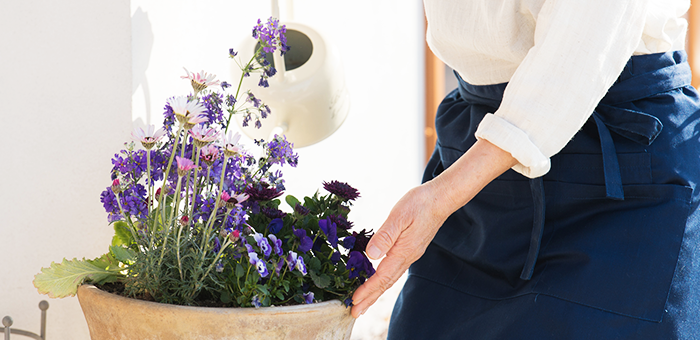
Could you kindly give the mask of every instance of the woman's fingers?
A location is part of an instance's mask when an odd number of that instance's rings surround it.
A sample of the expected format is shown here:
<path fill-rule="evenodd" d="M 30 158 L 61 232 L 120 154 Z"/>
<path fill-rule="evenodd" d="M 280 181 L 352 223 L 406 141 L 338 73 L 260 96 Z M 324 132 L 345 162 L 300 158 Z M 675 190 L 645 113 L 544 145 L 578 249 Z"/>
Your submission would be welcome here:
<path fill-rule="evenodd" d="M 399 256 L 395 256 L 390 252 L 382 261 L 378 267 L 376 273 L 371 277 L 361 286 L 357 289 L 353 296 L 353 304 L 352 315 L 357 318 L 361 315 L 388 289 L 401 277 L 410 264 L 406 264 L 404 259 Z"/>

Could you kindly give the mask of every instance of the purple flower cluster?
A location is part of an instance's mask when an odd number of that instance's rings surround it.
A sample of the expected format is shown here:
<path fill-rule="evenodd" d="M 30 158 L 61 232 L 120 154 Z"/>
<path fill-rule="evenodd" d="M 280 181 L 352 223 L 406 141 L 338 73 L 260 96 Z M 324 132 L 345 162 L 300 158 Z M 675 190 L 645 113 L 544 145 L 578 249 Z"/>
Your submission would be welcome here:
<path fill-rule="evenodd" d="M 282 56 L 289 50 L 289 46 L 286 45 L 286 25 L 279 25 L 279 20 L 271 17 L 264 25 L 259 18 L 257 24 L 253 29 L 252 34 L 253 38 L 257 39 L 261 45 L 265 53 L 274 53 L 279 46 L 281 54 Z"/>
<path fill-rule="evenodd" d="M 280 164 L 282 165 L 286 163 L 292 166 L 292 167 L 296 167 L 298 163 L 298 154 L 295 153 L 293 149 L 293 144 L 287 141 L 285 136 L 275 135 L 275 137 L 267 144 L 268 148 L 268 164 Z"/>
<path fill-rule="evenodd" d="M 120 202 L 125 213 L 141 219 L 146 218 L 148 211 L 146 196 L 146 190 L 140 183 L 135 185 L 129 186 L 119 194 Z M 121 216 L 119 204 L 117 201 L 115 194 L 110 186 L 105 189 L 100 195 L 100 199 L 106 212 L 110 213 L 110 216 L 117 215 Z"/>

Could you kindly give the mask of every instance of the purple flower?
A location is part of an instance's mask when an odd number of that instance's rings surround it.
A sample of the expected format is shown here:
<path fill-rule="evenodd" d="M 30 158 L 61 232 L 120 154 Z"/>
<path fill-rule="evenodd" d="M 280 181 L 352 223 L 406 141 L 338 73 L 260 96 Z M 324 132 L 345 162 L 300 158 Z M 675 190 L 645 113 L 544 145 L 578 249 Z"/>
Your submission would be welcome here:
<path fill-rule="evenodd" d="M 255 233 L 253 236 L 259 247 L 263 253 L 266 259 L 267 258 L 269 257 L 272 251 L 272 247 L 270 245 L 268 241 L 263 235 L 259 233 Z"/>
<path fill-rule="evenodd" d="M 219 252 L 221 248 L 221 244 L 219 239 L 220 238 L 216 237 L 214 239 L 214 246 L 213 251 L 214 253 L 218 253 Z"/>
<path fill-rule="evenodd" d="M 314 294 L 313 292 L 309 292 L 307 293 L 303 293 L 303 297 L 305 301 L 306 304 L 310 304 L 313 303 L 314 299 Z"/>
<path fill-rule="evenodd" d="M 222 262 L 220 260 L 218 263 L 217 261 L 216 268 L 215 266 L 216 271 L 220 273 L 223 272 L 224 268 L 224 266 Z"/>
<path fill-rule="evenodd" d="M 290 271 L 296 269 L 300 271 L 303 275 L 307 275 L 307 269 L 304 262 L 303 257 L 300 256 L 296 253 L 292 251 L 289 251 L 287 258 L 286 256 L 286 261 Z"/>
<path fill-rule="evenodd" d="M 288 142 L 285 135 L 277 135 L 267 144 L 268 154 L 268 162 L 271 164 L 278 164 L 283 165 L 287 163 L 293 167 L 296 167 L 298 163 L 298 154 L 294 153 L 293 148 L 293 144 Z"/>
<path fill-rule="evenodd" d="M 268 228 L 268 229 L 271 233 L 276 234 L 282 229 L 283 225 L 283 220 L 280 218 L 275 218 L 269 223 Z"/>
<path fill-rule="evenodd" d="M 293 233 L 296 236 L 300 239 L 300 244 L 297 250 L 300 252 L 305 253 L 309 251 L 312 248 L 313 244 L 313 240 L 309 237 L 307 236 L 306 231 L 307 230 L 301 229 L 294 229 Z"/>
<path fill-rule="evenodd" d="M 349 278 L 351 279 L 359 277 L 361 282 L 364 282 L 365 277 L 361 277 L 359 273 L 364 272 L 367 278 L 371 277 L 375 271 L 371 263 L 364 254 L 358 251 L 351 251 L 348 259 L 346 267 L 349 271 Z"/>
<path fill-rule="evenodd" d="M 237 56 L 238 52 L 237 52 L 232 48 L 230 48 L 229 51 L 229 56 L 232 58 L 236 56 Z"/>
<path fill-rule="evenodd" d="M 332 255 L 330 259 L 331 260 L 333 264 L 337 264 L 339 261 L 341 256 L 340 252 L 336 251 L 335 251 Z"/>
<path fill-rule="evenodd" d="M 285 258 L 281 257 L 278 262 L 275 268 L 275 271 L 278 276 L 279 276 L 282 269 L 286 261 L 285 262 Z"/>
<path fill-rule="evenodd" d="M 348 298 L 343 301 L 345 302 L 343 302 L 346 307 L 349 307 L 353 305 L 353 301 L 352 298 Z"/>
<path fill-rule="evenodd" d="M 299 203 L 297 203 L 294 208 L 295 211 L 300 214 L 305 216 L 306 214 L 307 216 L 310 212 L 310 210 Z"/>
<path fill-rule="evenodd" d="M 287 41 L 285 36 L 286 30 L 286 25 L 279 25 L 279 20 L 274 18 L 270 17 L 264 26 L 259 18 L 257 25 L 253 27 L 252 34 L 253 38 L 257 39 L 262 47 L 264 53 L 272 53 L 279 47 L 282 56 L 290 49 L 286 44 Z"/>
<path fill-rule="evenodd" d="M 251 303 L 255 308 L 258 308 L 262 306 L 260 299 L 258 295 L 256 295 L 252 298 Z"/>
<path fill-rule="evenodd" d="M 338 241 L 337 232 L 337 228 L 335 224 L 330 219 L 329 217 L 318 222 L 320 228 L 326 235 L 333 248 L 337 248 Z"/>
<path fill-rule="evenodd" d="M 283 252 L 282 247 L 282 243 L 283 243 L 281 239 L 277 239 L 277 237 L 275 235 L 271 234 L 267 236 L 272 242 L 272 244 L 275 254 L 279 255 L 277 256 L 282 256 Z"/>
<path fill-rule="evenodd" d="M 330 182 L 323 182 L 324 189 L 337 196 L 345 200 L 353 200 L 361 196 L 357 190 L 346 183 L 340 182 L 334 180 Z"/>
<path fill-rule="evenodd" d="M 261 277 L 267 277 L 269 274 L 266 264 L 263 260 L 258 258 L 258 254 L 254 252 L 250 252 L 252 253 L 248 253 L 249 259 L 250 264 L 254 265 L 256 268 Z"/>
<path fill-rule="evenodd" d="M 343 247 L 347 249 L 353 249 L 356 239 L 354 236 L 348 236 L 343 239 Z"/>
<path fill-rule="evenodd" d="M 221 83 L 222 90 L 223 88 L 224 90 L 228 88 L 229 87 L 231 87 L 231 84 L 227 83 L 229 82 L 224 81 L 222 82 Z"/>
<path fill-rule="evenodd" d="M 307 267 L 306 267 L 304 262 L 303 257 L 299 256 L 297 259 L 295 267 L 298 270 L 304 275 L 308 274 L 307 273 Z"/>

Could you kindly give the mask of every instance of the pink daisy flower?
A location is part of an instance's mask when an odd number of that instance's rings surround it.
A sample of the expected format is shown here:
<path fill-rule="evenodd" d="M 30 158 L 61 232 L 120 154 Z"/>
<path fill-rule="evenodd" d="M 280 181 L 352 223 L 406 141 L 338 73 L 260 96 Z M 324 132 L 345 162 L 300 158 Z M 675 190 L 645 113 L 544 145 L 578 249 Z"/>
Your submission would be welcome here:
<path fill-rule="evenodd" d="M 241 135 L 237 132 L 234 134 L 233 132 L 229 132 L 229 134 L 223 138 L 222 147 L 225 156 L 230 157 L 235 155 L 241 152 L 242 146 L 238 143 L 241 137 Z"/>
<path fill-rule="evenodd" d="M 190 131 L 189 129 L 189 133 L 194 140 L 195 145 L 200 148 L 205 146 L 213 141 L 217 139 L 219 132 L 212 128 L 207 128 L 200 124 L 196 124 Z"/>
<path fill-rule="evenodd" d="M 188 171 L 196 167 L 194 163 L 190 160 L 186 158 L 183 158 L 179 156 L 176 156 L 176 158 L 178 169 L 178 176 L 182 176 L 186 175 Z"/>
<path fill-rule="evenodd" d="M 213 74 L 209 74 L 203 71 L 198 73 L 190 72 L 185 68 L 183 67 L 187 74 L 186 76 L 181 76 L 182 79 L 190 79 L 193 88 L 195 92 L 195 95 L 210 86 L 219 85 L 221 81 L 215 80 L 216 76 Z"/>
<path fill-rule="evenodd" d="M 205 107 L 202 105 L 193 101 L 188 101 L 187 97 L 184 96 L 172 97 L 168 102 L 172 108 L 176 118 L 180 124 L 183 124 L 185 129 L 189 130 L 197 124 L 204 122 L 208 120 L 205 114 Z"/>
<path fill-rule="evenodd" d="M 163 128 L 159 128 L 156 132 L 154 125 L 148 125 L 145 130 L 142 128 L 136 128 L 132 133 L 132 138 L 136 141 L 140 142 L 146 150 L 150 150 L 163 136 L 165 134 L 165 130 Z"/>

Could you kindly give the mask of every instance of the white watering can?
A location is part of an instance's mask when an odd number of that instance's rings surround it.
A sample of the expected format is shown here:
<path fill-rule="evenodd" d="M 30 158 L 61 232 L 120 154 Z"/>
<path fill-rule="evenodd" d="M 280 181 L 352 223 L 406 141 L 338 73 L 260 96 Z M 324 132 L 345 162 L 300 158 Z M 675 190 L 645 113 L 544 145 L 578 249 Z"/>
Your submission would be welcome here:
<path fill-rule="evenodd" d="M 344 121 L 349 111 L 349 96 L 345 84 L 343 70 L 338 53 L 317 31 L 306 25 L 294 22 L 283 22 L 287 29 L 286 38 L 290 49 L 282 58 L 278 50 L 274 54 L 274 66 L 277 70 L 277 74 L 268 79 L 269 87 L 265 88 L 257 86 L 259 79 L 258 73 L 244 78 L 244 88 L 249 88 L 254 95 L 270 107 L 272 113 L 265 119 L 261 120 L 262 126 L 259 130 L 254 127 L 255 119 L 246 127 L 242 126 L 243 119 L 241 115 L 235 116 L 241 131 L 250 138 L 270 140 L 274 134 L 285 134 L 288 140 L 294 144 L 295 148 L 312 145 L 326 138 L 336 131 Z M 240 60 L 246 61 L 251 58 L 257 46 L 257 41 L 249 36 L 237 49 Z M 233 79 L 238 79 L 241 75 L 240 70 L 236 65 L 232 65 Z M 276 4 L 273 0 L 273 16 Z"/>

